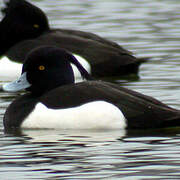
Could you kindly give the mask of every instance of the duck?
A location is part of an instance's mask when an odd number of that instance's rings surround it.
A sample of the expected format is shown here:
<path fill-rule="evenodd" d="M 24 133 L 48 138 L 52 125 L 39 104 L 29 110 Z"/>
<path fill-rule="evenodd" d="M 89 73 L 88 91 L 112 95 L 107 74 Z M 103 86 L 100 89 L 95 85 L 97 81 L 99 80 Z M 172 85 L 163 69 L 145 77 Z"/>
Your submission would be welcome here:
<path fill-rule="evenodd" d="M 140 64 L 147 61 L 147 58 L 137 58 L 133 56 L 131 52 L 125 49 L 116 43 L 107 39 L 90 32 L 86 32 L 78 30 L 64 29 L 56 29 L 50 28 L 49 22 L 47 17 L 45 13 L 39 8 L 29 2 L 25 0 L 6 0 L 5 3 L 5 7 L 1 9 L 3 17 L 0 23 L 0 39 L 1 43 L 0 48 L 0 56 L 6 57 L 5 62 L 12 62 L 13 61 L 18 63 L 18 66 L 14 67 L 18 70 L 14 71 L 19 73 L 13 76 L 19 76 L 21 71 L 22 66 L 20 64 L 23 64 L 26 56 L 31 50 L 40 46 L 47 45 L 51 45 L 59 47 L 67 50 L 73 54 L 90 74 L 95 77 L 98 78 L 110 76 L 118 76 L 130 74 L 137 74 L 139 69 Z M 2 66 L 2 71 L 4 70 L 4 66 Z"/>
<path fill-rule="evenodd" d="M 3 122 L 5 129 L 88 129 L 119 130 L 132 129 L 145 129 L 162 128 L 178 126 L 180 125 L 180 111 L 172 108 L 154 98 L 126 88 L 122 87 L 118 84 L 113 83 L 100 80 L 96 80 L 92 77 L 72 54 L 66 50 L 55 46 L 41 46 L 31 51 L 27 56 L 22 68 L 21 76 L 15 81 L 7 83 L 2 86 L 3 90 L 9 92 L 16 92 L 25 90 L 25 93 L 16 98 L 8 107 L 4 115 Z M 74 79 L 75 79 L 71 64 L 74 64 L 79 70 L 86 81 L 79 82 L 75 83 Z"/>

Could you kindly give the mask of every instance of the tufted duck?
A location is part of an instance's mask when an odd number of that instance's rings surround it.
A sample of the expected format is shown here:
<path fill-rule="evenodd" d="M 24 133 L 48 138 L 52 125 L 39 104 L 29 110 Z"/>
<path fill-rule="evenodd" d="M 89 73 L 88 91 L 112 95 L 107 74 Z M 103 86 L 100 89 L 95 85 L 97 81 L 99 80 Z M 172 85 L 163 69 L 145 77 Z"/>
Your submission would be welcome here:
<path fill-rule="evenodd" d="M 180 126 L 180 111 L 173 109 L 153 98 L 125 88 L 120 87 L 119 85 L 107 82 L 91 80 L 91 77 L 83 67 L 78 62 L 74 56 L 65 50 L 51 46 L 43 46 L 32 51 L 27 57 L 23 66 L 21 78 L 16 81 L 4 85 L 3 87 L 4 91 L 15 92 L 25 88 L 28 92 L 26 94 L 19 97 L 8 107 L 4 117 L 4 125 L 5 129 L 18 128 L 33 128 L 37 129 L 41 128 L 72 129 L 113 129 L 132 128 L 136 129 L 157 128 L 176 126 Z M 83 77 L 87 79 L 87 81 L 76 83 L 74 83 L 74 76 L 70 62 L 77 66 Z"/>
<path fill-rule="evenodd" d="M 116 43 L 108 40 L 97 35 L 92 33 L 75 30 L 63 29 L 51 29 L 49 26 L 48 20 L 45 14 L 42 10 L 28 2 L 24 0 L 7 0 L 6 3 L 6 7 L 1 10 L 4 15 L 4 17 L 0 23 L 0 55 L 5 55 L 12 60 L 18 62 L 23 63 L 26 56 L 29 51 L 42 45 L 53 45 L 65 49 L 79 57 L 82 64 L 94 77 L 111 76 L 122 75 L 132 73 L 137 73 L 139 65 L 143 62 L 146 61 L 145 58 L 138 58 L 134 57 L 131 53 L 120 46 Z M 20 66 L 15 68 L 21 69 Z"/>

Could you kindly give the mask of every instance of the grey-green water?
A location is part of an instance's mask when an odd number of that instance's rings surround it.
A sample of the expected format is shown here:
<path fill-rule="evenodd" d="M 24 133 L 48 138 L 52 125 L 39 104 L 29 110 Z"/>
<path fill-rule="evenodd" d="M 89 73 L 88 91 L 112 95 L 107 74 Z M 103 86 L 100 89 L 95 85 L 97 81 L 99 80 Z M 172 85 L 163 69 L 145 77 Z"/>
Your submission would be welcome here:
<path fill-rule="evenodd" d="M 123 131 L 110 131 L 106 132 L 86 131 L 25 131 L 20 134 L 4 134 L 3 129 L 2 120 L 3 114 L 7 106 L 15 96 L 7 93 L 0 93 L 0 178 L 4 180 L 25 179 L 121 179 L 180 179 L 179 167 L 180 163 L 180 129 L 160 130 L 156 130 L 148 132 L 138 131 L 131 132 Z M 176 0 L 113 0 L 109 1 L 105 0 L 47 0 L 31 0 L 34 4 L 42 8 L 48 16 L 52 27 L 57 27 L 81 30 L 93 32 L 116 42 L 133 52 L 137 57 L 151 57 L 149 62 L 142 65 L 140 69 L 139 78 L 123 79 L 117 78 L 113 81 L 117 82 L 121 85 L 154 97 L 173 107 L 180 109 L 180 90 L 179 86 L 180 72 L 180 53 L 179 49 L 180 35 L 180 1 Z M 3 4 L 1 0 L 0 7 Z"/>

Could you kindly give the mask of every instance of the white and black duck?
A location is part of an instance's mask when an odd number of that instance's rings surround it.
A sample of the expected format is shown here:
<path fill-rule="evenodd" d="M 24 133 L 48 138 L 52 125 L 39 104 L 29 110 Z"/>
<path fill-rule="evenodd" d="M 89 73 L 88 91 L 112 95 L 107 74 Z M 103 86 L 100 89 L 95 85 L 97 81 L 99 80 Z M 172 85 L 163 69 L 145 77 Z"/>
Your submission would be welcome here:
<path fill-rule="evenodd" d="M 5 6 L 2 10 L 4 16 L 0 23 L 0 56 L 4 55 L 10 59 L 11 61 L 23 63 L 27 53 L 33 49 L 43 45 L 53 45 L 67 50 L 75 55 L 80 63 L 85 67 L 85 69 L 95 77 L 112 76 L 123 75 L 131 73 L 138 73 L 139 66 L 142 62 L 147 61 L 143 58 L 137 58 L 131 53 L 120 46 L 116 43 L 89 32 L 85 32 L 76 30 L 62 29 L 54 29 L 50 28 L 49 23 L 47 17 L 43 11 L 39 8 L 28 2 L 24 0 L 7 0 Z M 21 66 L 14 67 L 20 70 L 14 70 L 14 72 L 20 72 Z M 0 64 L 0 67 L 4 67 L 0 71 L 0 72 L 4 72 L 5 66 Z M 4 63 L 10 63 L 7 59 L 6 58 Z M 0 59 L 0 63 L 3 61 Z"/>
<path fill-rule="evenodd" d="M 62 49 L 50 46 L 44 46 L 33 50 L 27 57 L 23 66 L 21 77 L 18 80 L 3 86 L 4 91 L 15 92 L 26 88 L 27 93 L 19 97 L 10 104 L 4 116 L 4 125 L 5 129 L 24 128 L 32 128 L 39 129 L 43 128 L 60 129 L 125 129 L 123 128 L 136 129 L 160 128 L 176 126 L 180 126 L 180 111 L 172 108 L 151 97 L 139 93 L 119 86 L 120 85 L 107 82 L 91 80 L 91 77 L 83 67 L 79 63 L 73 55 Z M 71 64 L 72 63 L 77 66 L 83 77 L 87 79 L 87 81 L 76 83 L 74 83 L 74 76 Z"/>

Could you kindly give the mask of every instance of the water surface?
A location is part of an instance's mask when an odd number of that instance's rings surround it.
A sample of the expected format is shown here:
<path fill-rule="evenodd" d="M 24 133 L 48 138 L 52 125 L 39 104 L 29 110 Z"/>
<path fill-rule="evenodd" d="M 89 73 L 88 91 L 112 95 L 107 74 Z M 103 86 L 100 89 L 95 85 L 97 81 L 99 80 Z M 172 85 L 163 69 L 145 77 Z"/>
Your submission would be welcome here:
<path fill-rule="evenodd" d="M 179 129 L 160 130 L 148 131 L 103 131 L 99 132 L 95 131 L 55 131 L 51 130 L 31 131 L 24 130 L 23 132 L 7 133 L 3 132 L 2 118 L 5 110 L 8 105 L 16 96 L 16 94 L 0 93 L 0 176 L 2 180 L 21 179 L 121 179 L 180 179 L 179 167 L 180 163 L 180 146 Z M 105 78 L 121 85 L 137 91 L 154 97 L 175 108 L 180 109 L 179 81 L 180 77 L 180 54 L 179 50 L 180 34 L 180 1 L 176 0 L 153 0 L 149 1 L 143 0 L 113 0 L 109 1 L 103 0 L 75 0 L 50 0 L 31 0 L 34 4 L 42 8 L 48 16 L 52 27 L 74 29 L 93 32 L 116 42 L 132 52 L 138 57 L 150 57 L 149 61 L 141 66 L 139 75 L 139 79 L 136 77 L 116 77 L 115 79 Z"/>

